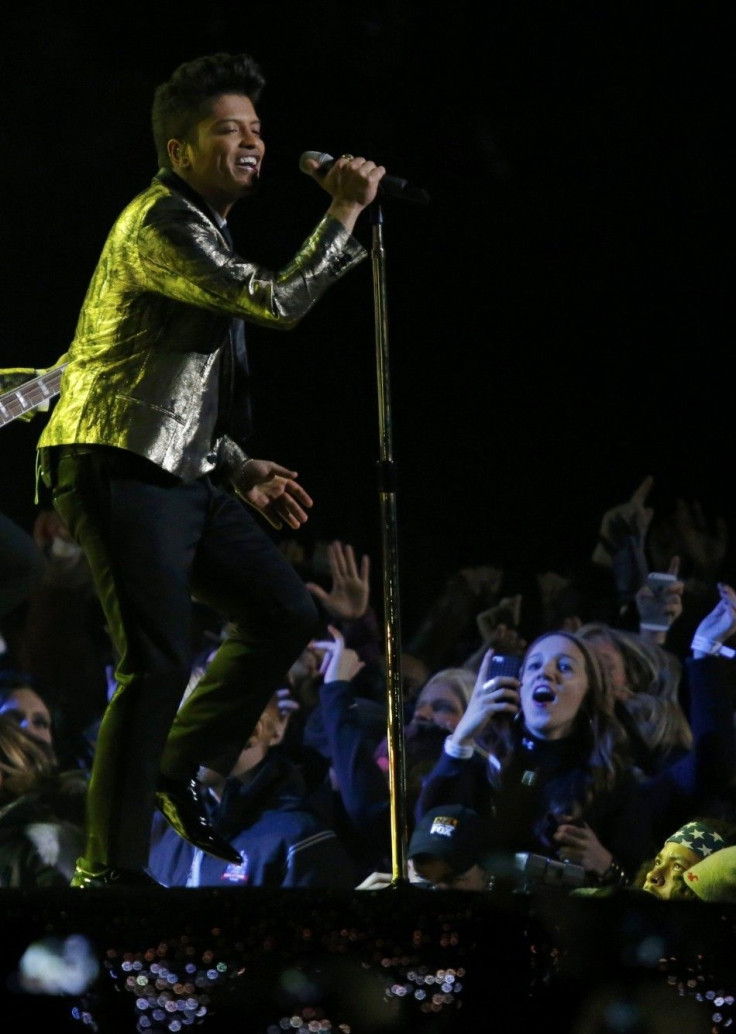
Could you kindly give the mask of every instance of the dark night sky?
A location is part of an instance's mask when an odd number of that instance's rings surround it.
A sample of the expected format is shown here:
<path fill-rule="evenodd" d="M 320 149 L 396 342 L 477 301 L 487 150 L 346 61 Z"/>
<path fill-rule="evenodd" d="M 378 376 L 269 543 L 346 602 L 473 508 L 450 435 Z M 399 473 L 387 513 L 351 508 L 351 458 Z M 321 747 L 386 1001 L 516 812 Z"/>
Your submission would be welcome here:
<path fill-rule="evenodd" d="M 305 149 L 367 154 L 431 194 L 428 207 L 385 202 L 385 227 L 393 447 L 397 464 L 401 592 L 409 625 L 450 571 L 466 564 L 497 562 L 558 569 L 592 546 L 602 511 L 627 497 L 647 472 L 655 476 L 654 502 L 664 507 L 679 493 L 733 519 L 731 389 L 729 385 L 731 255 L 726 224 L 726 129 L 732 122 L 725 27 L 695 4 L 658 13 L 649 5 L 456 2 L 430 14 L 423 3 L 207 3 L 203 15 L 154 16 L 85 4 L 34 4 L 4 15 L 5 298 L 0 364 L 44 367 L 65 350 L 99 249 L 116 214 L 156 171 L 148 123 L 152 90 L 181 61 L 216 50 L 250 50 L 262 64 L 269 83 L 260 106 L 268 149 L 261 196 L 235 210 L 232 224 L 242 249 L 272 265 L 286 260 L 326 207 L 326 195 L 297 168 Z M 371 264 L 367 261 L 288 336 L 251 331 L 251 357 L 256 379 L 257 452 L 294 466 L 317 503 L 303 539 L 343 538 L 373 556 L 375 591 L 380 594 L 380 532 L 375 470 L 379 447 Z M 32 522 L 34 449 L 44 416 L 4 427 L 2 509 L 25 526 Z M 370 248 L 371 224 L 364 215 L 358 234 Z"/>

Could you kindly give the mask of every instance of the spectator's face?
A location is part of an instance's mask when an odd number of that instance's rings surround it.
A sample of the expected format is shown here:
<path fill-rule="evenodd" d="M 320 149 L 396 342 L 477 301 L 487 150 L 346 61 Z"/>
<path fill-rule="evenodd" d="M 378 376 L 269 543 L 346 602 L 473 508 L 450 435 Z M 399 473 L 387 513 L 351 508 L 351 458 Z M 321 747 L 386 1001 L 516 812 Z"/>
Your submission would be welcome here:
<path fill-rule="evenodd" d="M 427 882 L 437 889 L 468 890 L 486 890 L 488 885 L 488 877 L 485 871 L 478 865 L 473 865 L 471 869 L 461 874 L 455 873 L 451 866 L 445 859 L 428 855 L 422 855 L 415 859 L 409 859 L 408 868 L 410 882 Z"/>
<path fill-rule="evenodd" d="M 643 889 L 661 899 L 666 900 L 679 896 L 683 881 L 683 873 L 702 858 L 699 854 L 679 843 L 667 842 L 663 846 L 646 876 Z"/>
<path fill-rule="evenodd" d="M 33 689 L 21 687 L 14 690 L 0 706 L 0 713 L 9 715 L 36 740 L 52 745 L 52 736 L 51 715 L 43 701 Z"/>
<path fill-rule="evenodd" d="M 588 679 L 584 655 L 574 642 L 563 636 L 552 634 L 540 640 L 531 647 L 525 658 L 521 678 L 521 701 L 526 725 L 530 732 L 543 739 L 553 740 L 560 739 L 570 734 L 584 698 L 588 690 Z"/>
<path fill-rule="evenodd" d="M 286 721 L 280 714 L 278 699 L 275 694 L 262 713 L 249 739 L 230 773 L 231 777 L 242 776 L 256 766 L 266 755 L 270 747 L 280 742 L 285 731 Z"/>
<path fill-rule="evenodd" d="M 401 653 L 401 673 L 404 693 L 407 700 L 416 698 L 421 688 L 431 676 L 431 671 L 421 659 L 407 653 Z"/>
<path fill-rule="evenodd" d="M 414 708 L 412 719 L 412 723 L 435 724 L 449 732 L 453 732 L 465 711 L 456 692 L 450 687 L 440 681 L 424 688 L 420 693 Z"/>

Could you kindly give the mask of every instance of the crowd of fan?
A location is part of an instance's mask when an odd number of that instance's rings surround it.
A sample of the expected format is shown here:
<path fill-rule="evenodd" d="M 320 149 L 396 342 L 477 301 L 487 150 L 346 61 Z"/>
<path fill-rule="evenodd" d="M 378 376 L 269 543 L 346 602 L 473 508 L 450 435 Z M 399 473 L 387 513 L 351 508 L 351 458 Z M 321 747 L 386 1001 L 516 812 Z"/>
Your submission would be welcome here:
<path fill-rule="evenodd" d="M 647 477 L 628 500 L 603 514 L 599 536 L 573 572 L 537 571 L 522 583 L 515 575 L 519 563 L 481 565 L 454 570 L 405 643 L 399 659 L 401 743 L 391 743 L 389 679 L 378 603 L 371 595 L 371 559 L 338 540 L 307 556 L 293 540 L 282 543 L 322 610 L 325 633 L 305 650 L 269 703 L 231 772 L 199 771 L 214 827 L 239 853 L 241 864 L 226 863 L 193 847 L 158 817 L 151 831 L 150 871 L 163 886 L 386 887 L 396 878 L 390 794 L 401 791 L 406 819 L 407 879 L 419 886 L 488 891 L 511 879 L 562 880 L 575 894 L 648 893 L 666 899 L 736 901 L 736 590 L 729 584 L 727 528 L 682 500 L 664 517 L 645 504 L 653 483 Z M 99 719 L 115 688 L 115 658 L 83 557 L 54 513 L 42 510 L 29 536 L 9 527 L 0 558 L 6 558 L 0 620 L 0 887 L 68 886 L 82 843 L 85 793 Z M 190 691 L 229 626 L 195 600 Z M 495 669 L 499 657 L 518 658 L 519 668 Z M 664 572 L 661 590 L 648 576 Z"/>

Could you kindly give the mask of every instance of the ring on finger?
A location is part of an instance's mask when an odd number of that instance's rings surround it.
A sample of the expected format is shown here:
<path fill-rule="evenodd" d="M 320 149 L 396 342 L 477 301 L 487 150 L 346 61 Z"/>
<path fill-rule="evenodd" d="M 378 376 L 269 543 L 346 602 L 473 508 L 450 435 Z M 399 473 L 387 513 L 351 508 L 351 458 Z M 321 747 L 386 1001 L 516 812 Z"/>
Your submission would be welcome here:
<path fill-rule="evenodd" d="M 348 153 L 341 155 L 341 158 L 346 160 L 348 161 L 353 160 L 354 156 L 351 154 Z"/>

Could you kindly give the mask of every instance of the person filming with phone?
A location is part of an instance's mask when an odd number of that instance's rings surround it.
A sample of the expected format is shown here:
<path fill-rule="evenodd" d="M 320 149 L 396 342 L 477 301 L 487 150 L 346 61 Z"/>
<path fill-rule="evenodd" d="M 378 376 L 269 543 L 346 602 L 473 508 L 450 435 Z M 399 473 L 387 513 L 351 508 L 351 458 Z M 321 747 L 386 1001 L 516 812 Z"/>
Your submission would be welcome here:
<path fill-rule="evenodd" d="M 485 653 L 467 710 L 445 742 L 442 756 L 423 783 L 415 815 L 416 820 L 437 804 L 456 803 L 474 809 L 488 821 L 497 854 L 507 859 L 520 852 L 550 856 L 582 866 L 590 877 L 604 884 L 628 883 L 666 833 L 704 809 L 733 779 L 736 763 L 733 711 L 736 665 L 720 645 L 721 656 L 708 644 L 722 644 L 736 633 L 736 594 L 726 585 L 719 587 L 719 602 L 698 626 L 685 667 L 691 691 L 692 748 L 682 757 L 653 776 L 643 779 L 632 763 L 626 734 L 614 715 L 614 694 L 594 645 L 574 632 L 547 631 L 532 642 L 525 653 L 518 679 L 508 674 L 489 677 L 494 651 Z"/>

